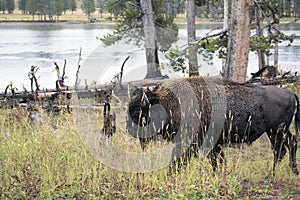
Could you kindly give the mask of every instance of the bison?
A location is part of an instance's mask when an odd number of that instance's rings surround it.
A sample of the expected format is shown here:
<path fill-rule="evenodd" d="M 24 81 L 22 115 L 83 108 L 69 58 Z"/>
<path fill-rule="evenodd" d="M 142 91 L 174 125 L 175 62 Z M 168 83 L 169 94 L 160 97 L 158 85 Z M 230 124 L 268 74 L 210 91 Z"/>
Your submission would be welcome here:
<path fill-rule="evenodd" d="M 194 152 L 196 156 L 200 149 L 207 152 L 207 156 L 210 158 L 213 169 L 217 171 L 217 157 L 219 154 L 221 158 L 220 162 L 225 159 L 222 150 L 222 146 L 230 144 L 235 144 L 242 143 L 251 144 L 261 136 L 266 133 L 271 143 L 274 155 L 273 173 L 275 173 L 275 168 L 277 163 L 282 160 L 288 149 L 290 157 L 290 166 L 295 174 L 299 174 L 296 161 L 297 141 L 299 133 L 300 122 L 299 101 L 297 96 L 291 91 L 273 86 L 259 86 L 251 84 L 241 84 L 230 81 L 212 77 L 190 77 L 188 78 L 182 78 L 170 79 L 166 81 L 152 90 L 148 89 L 138 89 L 135 93 L 128 105 L 128 118 L 127 122 L 128 132 L 134 136 L 140 139 L 141 146 L 144 150 L 148 142 L 159 136 L 166 140 L 174 142 L 182 149 L 188 147 L 189 151 L 185 152 Z M 295 114 L 295 125 L 296 133 L 294 136 L 289 129 Z M 183 152 L 181 149 L 179 153 Z"/>

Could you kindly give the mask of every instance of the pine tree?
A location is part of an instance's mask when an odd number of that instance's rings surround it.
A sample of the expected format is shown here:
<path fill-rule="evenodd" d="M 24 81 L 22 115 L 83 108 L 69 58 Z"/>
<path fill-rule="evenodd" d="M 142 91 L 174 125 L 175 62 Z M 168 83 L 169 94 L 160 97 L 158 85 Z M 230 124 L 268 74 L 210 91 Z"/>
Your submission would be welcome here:
<path fill-rule="evenodd" d="M 38 4 L 39 4 L 37 0 L 27 0 L 26 5 L 26 9 L 30 14 L 31 16 L 32 14 L 32 20 L 34 20 L 34 17 L 36 13 L 38 10 Z"/>
<path fill-rule="evenodd" d="M 83 0 L 81 7 L 82 9 L 88 17 L 88 21 L 90 22 L 91 18 L 91 13 L 92 13 L 96 11 L 95 2 L 94 0 Z"/>
<path fill-rule="evenodd" d="M 6 0 L 7 8 L 8 13 L 11 14 L 12 14 L 15 8 L 14 0 Z"/>
<path fill-rule="evenodd" d="M 0 11 L 4 12 L 2 13 L 4 14 L 7 8 L 6 1 L 7 0 L 0 0 Z"/>
<path fill-rule="evenodd" d="M 63 11 L 64 7 L 62 0 L 55 0 L 55 15 L 56 15 L 58 20 L 59 20 L 59 16 L 61 16 Z"/>
<path fill-rule="evenodd" d="M 106 0 L 97 0 L 97 8 L 99 9 L 99 13 L 101 16 L 102 19 L 103 12 L 105 7 Z"/>
<path fill-rule="evenodd" d="M 158 57 L 158 50 L 167 51 L 171 46 L 173 42 L 177 41 L 178 37 L 178 29 L 177 25 L 173 23 L 175 18 L 167 13 L 167 1 L 155 0 L 151 0 L 152 6 L 152 11 L 143 10 L 141 3 L 146 3 L 148 2 L 137 0 L 132 1 L 126 0 L 107 0 L 105 8 L 112 16 L 112 18 L 117 19 L 119 23 L 118 24 L 116 29 L 113 34 L 108 34 L 101 38 L 101 41 L 106 45 L 113 45 L 116 41 L 124 39 L 130 41 L 135 41 L 138 45 L 145 40 L 144 26 L 146 21 L 142 18 L 146 15 L 153 15 L 155 28 L 154 26 L 153 30 L 153 34 L 155 34 L 155 45 L 151 44 L 155 51 L 151 56 L 155 60 L 152 64 L 156 69 L 147 69 L 147 77 L 152 77 L 156 76 L 160 73 L 158 69 L 159 64 Z M 148 54 L 150 50 L 146 50 L 146 54 Z"/>
<path fill-rule="evenodd" d="M 71 5 L 69 4 L 71 3 L 70 0 L 62 0 L 63 6 L 63 11 L 65 15 L 66 13 L 66 11 L 70 9 Z"/>
<path fill-rule="evenodd" d="M 19 0 L 18 3 L 19 10 L 21 10 L 23 14 L 26 14 L 26 0 Z"/>
<path fill-rule="evenodd" d="M 70 5 L 70 9 L 72 12 L 73 15 L 73 12 L 77 10 L 77 4 L 76 0 L 71 0 Z"/>

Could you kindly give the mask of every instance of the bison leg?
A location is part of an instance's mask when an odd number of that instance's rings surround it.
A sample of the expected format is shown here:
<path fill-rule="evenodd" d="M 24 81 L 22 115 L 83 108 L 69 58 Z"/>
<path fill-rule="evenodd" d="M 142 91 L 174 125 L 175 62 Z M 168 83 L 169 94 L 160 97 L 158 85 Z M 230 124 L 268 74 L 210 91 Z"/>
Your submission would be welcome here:
<path fill-rule="evenodd" d="M 182 167 L 185 168 L 191 159 L 194 154 L 195 156 L 194 148 L 195 147 L 191 146 L 187 148 L 179 158 L 176 158 L 177 150 L 175 149 L 173 153 L 173 159 L 174 159 L 171 164 L 170 162 L 169 169 L 169 170 L 168 174 L 170 175 L 175 172 L 175 173 L 177 172 L 179 173 L 181 171 Z M 181 148 L 180 146 L 179 148 Z"/>
<path fill-rule="evenodd" d="M 139 138 L 140 144 L 143 151 L 145 151 L 145 149 L 147 146 L 147 144 L 152 140 L 148 138 Z"/>
<path fill-rule="evenodd" d="M 277 163 L 281 161 L 285 155 L 286 154 L 286 150 L 284 146 L 285 140 L 285 136 L 284 138 L 283 132 L 282 130 L 278 130 L 277 134 L 273 134 L 270 132 L 267 133 L 269 138 L 272 145 L 273 152 L 274 156 L 273 173 L 273 177 L 275 174 L 275 169 L 277 165 Z"/>
<path fill-rule="evenodd" d="M 289 150 L 289 155 L 290 153 L 289 157 L 290 165 L 294 173 L 294 174 L 299 175 L 299 172 L 297 168 L 296 158 L 297 146 L 297 140 L 295 136 L 288 130 L 287 133 L 288 138 L 287 143 L 288 144 L 286 144 Z"/>
<path fill-rule="evenodd" d="M 222 165 L 226 164 L 226 162 L 225 155 L 223 151 L 221 151 L 220 154 L 220 165 L 224 166 Z"/>
<path fill-rule="evenodd" d="M 218 167 L 217 166 L 217 156 L 220 155 L 221 155 L 220 163 L 222 164 L 225 159 L 223 158 L 225 157 L 223 152 L 221 152 L 221 147 L 218 145 L 216 145 L 211 151 L 208 156 L 209 156 L 211 164 L 213 168 L 213 171 L 216 172 Z"/>

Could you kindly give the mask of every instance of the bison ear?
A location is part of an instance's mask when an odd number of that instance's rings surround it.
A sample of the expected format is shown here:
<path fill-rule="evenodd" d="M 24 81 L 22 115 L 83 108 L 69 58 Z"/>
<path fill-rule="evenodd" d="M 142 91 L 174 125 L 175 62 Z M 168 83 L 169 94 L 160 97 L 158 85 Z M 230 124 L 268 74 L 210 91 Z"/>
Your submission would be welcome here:
<path fill-rule="evenodd" d="M 142 96 L 143 94 L 143 89 L 141 88 L 135 88 L 132 90 L 130 90 L 130 99 L 134 99 Z"/>

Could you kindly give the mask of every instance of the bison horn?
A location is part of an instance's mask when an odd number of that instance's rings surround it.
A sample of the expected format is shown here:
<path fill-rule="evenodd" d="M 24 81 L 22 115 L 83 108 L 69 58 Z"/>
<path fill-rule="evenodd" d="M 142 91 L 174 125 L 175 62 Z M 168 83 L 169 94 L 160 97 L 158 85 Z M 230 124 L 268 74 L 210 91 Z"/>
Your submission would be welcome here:
<path fill-rule="evenodd" d="M 150 106 L 150 102 L 144 90 L 143 91 L 143 95 L 141 101 L 144 107 L 145 106 L 146 108 L 146 106 Z"/>

